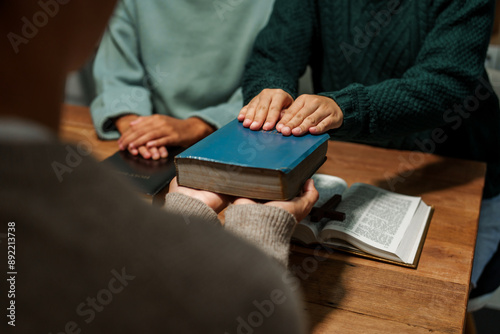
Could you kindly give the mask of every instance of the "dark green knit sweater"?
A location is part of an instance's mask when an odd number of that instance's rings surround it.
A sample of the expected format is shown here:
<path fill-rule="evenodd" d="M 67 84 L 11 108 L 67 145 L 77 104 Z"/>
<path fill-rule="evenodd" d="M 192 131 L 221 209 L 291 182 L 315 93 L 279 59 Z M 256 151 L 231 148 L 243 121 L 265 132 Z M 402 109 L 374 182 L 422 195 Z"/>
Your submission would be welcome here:
<path fill-rule="evenodd" d="M 299 78 L 309 64 L 313 71 L 314 90 L 318 94 L 334 98 L 344 113 L 344 125 L 330 133 L 333 139 L 358 142 L 392 148 L 418 150 L 455 157 L 489 162 L 484 197 L 488 198 L 500 193 L 500 113 L 497 98 L 491 88 L 483 65 L 493 20 L 494 1 L 484 0 L 277 0 L 269 23 L 259 36 L 245 73 L 243 85 L 244 96 L 246 104 L 264 88 L 282 88 L 296 98 Z"/>

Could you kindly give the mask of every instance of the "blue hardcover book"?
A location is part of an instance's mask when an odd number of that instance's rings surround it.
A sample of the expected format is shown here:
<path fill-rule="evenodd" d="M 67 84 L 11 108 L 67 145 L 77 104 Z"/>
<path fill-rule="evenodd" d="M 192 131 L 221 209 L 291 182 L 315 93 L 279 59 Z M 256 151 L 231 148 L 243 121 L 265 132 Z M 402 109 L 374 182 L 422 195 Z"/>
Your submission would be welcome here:
<path fill-rule="evenodd" d="M 242 197 L 270 200 L 284 200 L 293 198 L 299 193 L 303 185 L 325 161 L 329 135 L 325 134 L 317 136 L 309 134 L 299 137 L 292 136 L 286 137 L 275 130 L 269 131 L 253 131 L 245 127 L 236 119 L 175 157 L 175 163 L 179 185 Z"/>

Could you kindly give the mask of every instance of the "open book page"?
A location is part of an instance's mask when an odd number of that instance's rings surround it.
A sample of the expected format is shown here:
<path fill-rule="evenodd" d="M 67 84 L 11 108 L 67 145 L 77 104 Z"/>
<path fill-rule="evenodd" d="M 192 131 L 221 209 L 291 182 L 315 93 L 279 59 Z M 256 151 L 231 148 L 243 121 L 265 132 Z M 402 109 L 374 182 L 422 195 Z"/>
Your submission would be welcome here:
<path fill-rule="evenodd" d="M 314 174 L 312 177 L 315 186 L 319 194 L 319 198 L 314 207 L 320 207 L 336 194 L 342 195 L 347 188 L 347 183 L 342 179 L 338 177 L 324 174 Z M 294 232 L 293 237 L 307 244 L 317 242 L 319 237 L 320 232 L 326 224 L 328 220 L 324 219 L 319 222 L 311 222 L 308 216 L 297 225 Z"/>
<path fill-rule="evenodd" d="M 314 207 L 320 207 L 328 201 L 332 197 L 337 194 L 341 195 L 345 192 L 348 187 L 347 183 L 342 179 L 338 177 L 324 174 L 314 174 L 312 177 L 315 186 L 319 194 L 319 198 Z"/>
<path fill-rule="evenodd" d="M 345 221 L 330 221 L 324 226 L 323 230 L 336 230 L 352 236 L 361 241 L 367 244 L 387 252 L 395 253 L 420 201 L 418 197 L 407 196 L 394 193 L 367 184 L 355 183 L 351 188 L 344 192 L 342 201 L 336 209 L 347 214 Z M 326 242 L 329 240 L 321 240 Z"/>
<path fill-rule="evenodd" d="M 402 260 L 408 263 L 412 261 L 416 256 L 422 241 L 422 237 L 426 230 L 427 226 L 428 219 L 430 219 L 432 208 L 424 203 L 423 201 L 420 201 L 412 220 L 411 224 L 406 232 L 405 237 L 399 246 L 397 252 Z"/>

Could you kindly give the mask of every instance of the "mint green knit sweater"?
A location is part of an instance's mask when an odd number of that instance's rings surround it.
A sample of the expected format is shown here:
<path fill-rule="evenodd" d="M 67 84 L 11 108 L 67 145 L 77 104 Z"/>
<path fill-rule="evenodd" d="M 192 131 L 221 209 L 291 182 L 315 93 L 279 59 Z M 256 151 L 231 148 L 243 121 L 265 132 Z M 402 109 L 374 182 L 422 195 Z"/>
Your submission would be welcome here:
<path fill-rule="evenodd" d="M 484 197 L 488 198 L 500 193 L 500 113 L 497 99 L 490 85 L 483 65 L 493 20 L 494 1 L 486 0 L 331 0 L 277 0 L 269 24 L 259 35 L 244 76 L 243 89 L 244 99 L 246 104 L 264 88 L 282 88 L 296 98 L 298 79 L 309 64 L 312 68 L 315 93 L 333 98 L 344 112 L 344 122 L 341 128 L 330 132 L 332 139 L 365 143 L 384 147 L 424 151 L 443 155 L 489 162 Z"/>
<path fill-rule="evenodd" d="M 120 135 L 114 124 L 114 118 L 130 113 L 145 116 L 160 114 L 182 119 L 197 117 L 218 128 L 235 118 L 242 106 L 241 81 L 245 64 L 250 54 L 256 35 L 267 22 L 273 6 L 273 0 L 218 1 L 154 0 L 121 0 L 118 5 L 100 44 L 94 66 L 97 96 L 91 106 L 92 117 L 98 136 L 103 139 L 117 139 Z"/>

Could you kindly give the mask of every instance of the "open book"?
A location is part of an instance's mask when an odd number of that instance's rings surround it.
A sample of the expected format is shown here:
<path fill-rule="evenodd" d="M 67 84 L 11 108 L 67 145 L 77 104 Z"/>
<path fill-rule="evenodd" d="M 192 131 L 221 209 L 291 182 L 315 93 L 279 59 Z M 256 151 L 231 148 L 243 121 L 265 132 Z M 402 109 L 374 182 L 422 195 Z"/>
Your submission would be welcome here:
<path fill-rule="evenodd" d="M 346 213 L 345 221 L 337 221 L 324 218 L 318 222 L 312 222 L 308 216 L 297 225 L 292 237 L 296 241 L 308 245 L 320 243 L 325 246 L 347 251 L 364 256 L 413 268 L 417 266 L 426 233 L 433 211 L 432 207 L 424 203 L 420 197 L 408 196 L 394 193 L 368 184 L 356 183 L 349 188 L 344 180 L 334 176 L 319 174 L 315 174 L 313 178 L 320 197 L 315 207 L 319 207 L 336 194 L 342 195 L 342 200 L 335 210 Z"/>

